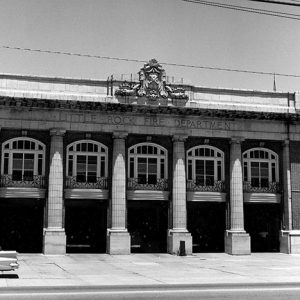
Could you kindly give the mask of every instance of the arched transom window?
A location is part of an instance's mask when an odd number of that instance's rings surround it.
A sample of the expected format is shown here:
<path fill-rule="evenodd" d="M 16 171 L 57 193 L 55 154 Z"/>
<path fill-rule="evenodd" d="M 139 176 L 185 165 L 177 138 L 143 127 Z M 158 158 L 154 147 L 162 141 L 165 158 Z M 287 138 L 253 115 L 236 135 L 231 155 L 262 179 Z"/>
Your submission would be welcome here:
<path fill-rule="evenodd" d="M 167 179 L 167 150 L 159 145 L 152 143 L 141 143 L 136 145 L 129 148 L 128 153 L 129 166 L 128 167 L 129 178 L 137 179 L 138 184 L 157 184 L 158 180 L 163 179 Z"/>
<path fill-rule="evenodd" d="M 224 153 L 220 150 L 212 146 L 204 145 L 194 147 L 187 151 L 187 177 L 188 181 L 192 181 L 198 186 L 215 186 L 216 182 L 224 181 Z"/>
<path fill-rule="evenodd" d="M 1 175 L 9 175 L 13 181 L 33 181 L 35 176 L 44 176 L 45 172 L 45 145 L 35 139 L 24 137 L 10 139 L 2 144 L 2 162 Z"/>
<path fill-rule="evenodd" d="M 71 177 L 75 177 L 75 182 L 96 182 L 101 177 L 107 177 L 107 161 L 108 151 L 107 147 L 100 143 L 90 140 L 81 140 L 68 145 L 67 150 L 67 176 Z"/>
<path fill-rule="evenodd" d="M 264 148 L 253 148 L 243 153 L 243 176 L 244 182 L 250 182 L 252 187 L 266 188 L 270 186 L 270 183 L 278 182 L 278 155 L 274 152 L 268 149 Z"/>

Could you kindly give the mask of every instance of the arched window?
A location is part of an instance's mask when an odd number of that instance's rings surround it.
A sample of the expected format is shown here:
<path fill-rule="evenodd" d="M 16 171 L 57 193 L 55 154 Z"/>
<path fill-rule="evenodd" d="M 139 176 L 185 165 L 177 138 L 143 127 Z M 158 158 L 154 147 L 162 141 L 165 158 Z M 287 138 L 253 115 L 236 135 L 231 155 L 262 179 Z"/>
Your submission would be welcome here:
<path fill-rule="evenodd" d="M 167 176 L 167 150 L 159 145 L 152 143 L 140 143 L 129 148 L 128 153 L 128 173 L 129 179 L 135 179 L 136 183 L 140 185 L 145 185 L 149 184 L 151 185 L 155 185 L 160 182 L 166 182 Z"/>
<path fill-rule="evenodd" d="M 224 153 L 220 150 L 212 146 L 204 145 L 194 147 L 187 151 L 187 171 L 188 186 L 189 188 L 189 181 L 191 187 L 194 186 L 211 187 L 222 184 L 220 183 L 224 181 Z M 222 188 L 220 185 L 220 189 Z"/>
<path fill-rule="evenodd" d="M 14 138 L 7 141 L 2 144 L 2 161 L 1 174 L 4 175 L 10 176 L 12 181 L 33 181 L 36 176 L 45 176 L 45 145 L 42 143 L 34 139 L 26 137 L 20 137 L 18 138 Z"/>
<path fill-rule="evenodd" d="M 108 151 L 107 147 L 100 143 L 90 140 L 81 140 L 70 144 L 67 148 L 67 169 L 66 167 L 67 177 L 71 177 L 73 182 L 90 183 L 95 183 L 101 178 L 107 178 L 107 163 Z"/>
<path fill-rule="evenodd" d="M 274 152 L 268 149 L 264 148 L 253 148 L 243 153 L 243 178 L 244 182 L 248 182 L 252 187 L 263 188 L 269 188 L 272 183 L 277 183 L 279 178 L 278 167 L 278 155 Z"/>

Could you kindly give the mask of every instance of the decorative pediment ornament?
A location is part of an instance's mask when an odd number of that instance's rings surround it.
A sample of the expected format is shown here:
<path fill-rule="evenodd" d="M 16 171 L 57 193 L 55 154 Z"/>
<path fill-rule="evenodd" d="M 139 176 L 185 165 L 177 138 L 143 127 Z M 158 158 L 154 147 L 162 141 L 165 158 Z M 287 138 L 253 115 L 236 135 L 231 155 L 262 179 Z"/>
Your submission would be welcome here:
<path fill-rule="evenodd" d="M 166 85 L 166 75 L 165 71 L 156 59 L 152 59 L 147 63 L 143 67 L 139 72 L 139 84 L 134 85 L 127 82 L 122 83 L 119 88 L 115 93 L 116 96 L 131 96 L 146 97 L 151 100 L 155 100 L 159 98 L 163 98 L 180 99 L 186 100 L 189 98 L 185 93 L 185 89 L 179 87 L 173 88 Z"/>

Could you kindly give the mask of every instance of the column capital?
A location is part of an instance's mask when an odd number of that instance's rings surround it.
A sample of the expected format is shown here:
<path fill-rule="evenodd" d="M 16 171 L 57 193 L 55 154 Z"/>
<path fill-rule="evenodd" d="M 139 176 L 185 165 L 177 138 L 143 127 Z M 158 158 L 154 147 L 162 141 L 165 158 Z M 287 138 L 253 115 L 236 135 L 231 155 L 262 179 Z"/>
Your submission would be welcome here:
<path fill-rule="evenodd" d="M 185 142 L 188 137 L 188 135 L 183 135 L 177 134 L 179 135 L 173 135 L 172 140 L 174 142 Z"/>
<path fill-rule="evenodd" d="M 240 144 L 246 139 L 244 137 L 231 137 L 230 144 Z"/>
<path fill-rule="evenodd" d="M 53 128 L 51 129 L 50 130 L 50 136 L 64 136 L 66 132 L 66 130 L 61 128 Z"/>
<path fill-rule="evenodd" d="M 287 139 L 282 141 L 282 145 L 285 147 L 289 146 L 290 142 L 290 141 L 291 140 Z"/>
<path fill-rule="evenodd" d="M 126 139 L 128 135 L 128 132 L 124 131 L 116 131 L 114 132 L 113 133 L 113 139 Z"/>

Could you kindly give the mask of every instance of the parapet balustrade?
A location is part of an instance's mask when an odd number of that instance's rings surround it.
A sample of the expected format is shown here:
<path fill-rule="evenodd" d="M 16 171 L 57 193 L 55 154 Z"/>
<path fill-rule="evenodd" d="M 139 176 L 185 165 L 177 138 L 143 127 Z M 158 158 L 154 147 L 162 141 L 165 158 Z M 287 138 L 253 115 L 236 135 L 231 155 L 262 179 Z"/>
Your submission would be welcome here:
<path fill-rule="evenodd" d="M 281 188 L 279 183 L 277 182 L 270 182 L 261 184 L 261 183 L 252 184 L 252 183 L 248 181 L 244 181 L 243 184 L 243 188 L 244 192 L 257 193 L 279 193 L 281 192 Z"/>
<path fill-rule="evenodd" d="M 128 184 L 127 186 L 129 190 L 161 190 L 163 191 L 168 190 L 168 180 L 166 179 L 156 179 L 156 182 L 150 182 L 150 183 L 142 179 L 136 178 L 128 178 Z"/>
<path fill-rule="evenodd" d="M 106 177 L 94 177 L 87 180 L 76 176 L 67 176 L 66 179 L 66 188 L 70 188 L 91 189 L 108 189 L 108 178 Z"/>
<path fill-rule="evenodd" d="M 3 187 L 25 187 L 40 188 L 44 188 L 46 184 L 45 181 L 45 176 L 39 175 L 27 176 L 23 176 L 5 175 L 1 175 L 0 180 L 0 186 Z"/>
<path fill-rule="evenodd" d="M 207 181 L 205 185 L 202 181 L 192 180 L 187 180 L 187 190 L 190 191 L 209 192 L 224 192 L 225 190 L 225 185 L 224 181 Z"/>

